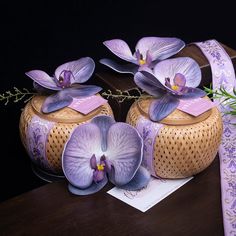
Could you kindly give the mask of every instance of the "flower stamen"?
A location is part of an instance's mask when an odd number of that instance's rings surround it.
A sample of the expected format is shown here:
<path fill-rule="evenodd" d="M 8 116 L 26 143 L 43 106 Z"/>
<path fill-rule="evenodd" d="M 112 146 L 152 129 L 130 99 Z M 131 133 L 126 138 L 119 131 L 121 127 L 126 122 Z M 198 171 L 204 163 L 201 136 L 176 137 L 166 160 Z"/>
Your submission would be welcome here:
<path fill-rule="evenodd" d="M 142 59 L 140 59 L 139 62 L 140 65 L 142 65 L 146 64 L 146 60 Z"/>
<path fill-rule="evenodd" d="M 103 164 L 97 164 L 97 170 L 100 171 L 104 171 L 105 165 L 106 164 L 101 163 Z"/>
<path fill-rule="evenodd" d="M 171 88 L 172 89 L 175 91 L 178 91 L 179 90 L 179 86 L 177 85 L 172 85 Z"/>

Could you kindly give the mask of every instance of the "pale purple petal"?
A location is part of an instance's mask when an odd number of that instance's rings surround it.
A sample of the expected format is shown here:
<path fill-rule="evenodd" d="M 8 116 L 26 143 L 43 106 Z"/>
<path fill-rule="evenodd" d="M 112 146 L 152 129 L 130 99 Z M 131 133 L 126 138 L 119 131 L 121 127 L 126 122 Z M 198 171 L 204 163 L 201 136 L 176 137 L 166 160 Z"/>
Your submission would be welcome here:
<path fill-rule="evenodd" d="M 153 96 L 158 97 L 164 94 L 165 92 L 165 90 L 164 90 L 159 87 L 159 83 L 155 80 L 158 80 L 154 77 L 151 77 L 150 79 L 143 75 L 142 72 L 139 72 L 134 75 L 134 81 L 138 87 L 142 89 L 144 91 Z"/>
<path fill-rule="evenodd" d="M 88 123 L 90 124 L 83 124 L 77 127 L 73 132 L 71 136 L 65 145 L 64 150 L 62 156 L 62 163 L 63 171 L 66 177 L 70 183 L 76 187 L 83 189 L 87 188 L 91 185 L 93 181 L 93 177 L 94 169 L 90 166 L 90 160 L 94 153 L 96 158 L 100 158 L 101 150 L 101 137 L 99 128 L 94 124 Z"/>
<path fill-rule="evenodd" d="M 181 50 L 185 45 L 185 43 L 181 40 L 177 38 L 170 38 L 152 37 L 145 37 L 141 39 L 137 42 L 136 48 L 136 52 L 138 49 L 143 56 L 145 60 L 146 58 L 148 50 L 152 59 L 152 61 L 165 59 L 175 54 Z"/>
<path fill-rule="evenodd" d="M 34 81 L 33 84 L 34 89 L 36 90 L 38 94 L 47 95 L 54 93 L 55 93 L 55 90 L 52 90 L 44 87 Z"/>
<path fill-rule="evenodd" d="M 25 74 L 37 83 L 42 86 L 48 89 L 55 90 L 61 90 L 61 88 L 56 85 L 53 78 L 49 76 L 46 72 L 39 70 L 32 70 L 30 71 L 25 73 Z"/>
<path fill-rule="evenodd" d="M 138 70 L 138 65 L 132 64 L 121 65 L 112 60 L 104 58 L 105 59 L 101 59 L 99 62 L 104 65 L 112 69 L 117 72 L 122 73 L 126 73 L 135 74 Z"/>
<path fill-rule="evenodd" d="M 117 56 L 124 60 L 137 64 L 138 64 L 137 59 L 133 56 L 131 51 L 129 47 L 126 42 L 120 39 L 115 39 L 111 40 L 105 41 L 102 43 L 113 53 Z"/>
<path fill-rule="evenodd" d="M 91 123 L 96 124 L 99 129 L 100 129 L 101 137 L 101 148 L 104 153 L 107 149 L 107 135 L 110 128 L 115 122 L 115 121 L 112 117 L 104 115 L 100 115 L 102 116 L 97 116 L 91 120 Z"/>
<path fill-rule="evenodd" d="M 72 97 L 85 97 L 94 95 L 101 91 L 102 89 L 101 87 L 93 85 L 79 85 L 69 88 L 63 89 L 63 93 L 64 93 Z"/>
<path fill-rule="evenodd" d="M 146 187 L 148 187 L 147 186 L 149 182 L 151 177 L 149 171 L 145 168 L 142 166 L 141 165 L 135 175 L 130 182 L 125 185 L 121 186 L 119 186 L 123 189 L 125 189 L 131 191 L 135 191 L 140 190 Z"/>
<path fill-rule="evenodd" d="M 88 57 L 84 57 L 77 60 L 65 63 L 58 67 L 55 71 L 55 75 L 56 79 L 59 79 L 59 77 L 62 73 L 64 71 L 71 71 L 73 76 L 71 76 L 71 83 L 83 83 L 87 81 L 91 76 L 93 73 L 95 68 L 95 64 L 92 58 Z"/>
<path fill-rule="evenodd" d="M 81 189 L 70 184 L 68 186 L 69 191 L 73 194 L 82 196 L 83 195 L 88 195 L 93 194 L 97 192 L 103 188 L 107 183 L 108 181 L 106 176 L 105 176 L 102 181 L 101 181 L 97 183 L 93 182 L 89 187 L 85 189 Z"/>
<path fill-rule="evenodd" d="M 42 106 L 42 112 L 44 113 L 48 113 L 56 111 L 65 107 L 66 107 L 71 104 L 72 100 L 73 100 L 72 97 L 68 96 L 64 93 L 63 94 L 63 90 L 61 91 L 60 91 L 55 94 L 48 96 L 45 100 Z"/>
<path fill-rule="evenodd" d="M 186 79 L 186 85 L 184 86 L 191 87 L 196 87 L 200 84 L 201 78 L 201 72 L 200 68 L 196 62 L 192 59 L 188 57 L 178 57 L 180 58 L 168 59 L 160 62 L 155 65 L 154 70 L 154 74 L 163 85 L 165 82 L 165 78 L 170 78 L 170 84 L 175 84 L 173 80 L 176 74 L 179 73 L 183 75 Z"/>
<path fill-rule="evenodd" d="M 85 97 L 93 95 L 98 93 L 102 88 L 98 87 L 99 86 L 87 85 L 79 85 L 79 87 L 66 88 L 46 98 L 42 107 L 42 111 L 45 113 L 49 113 L 58 110 L 67 106 L 72 102 L 74 96 L 75 97 Z"/>
<path fill-rule="evenodd" d="M 180 87 L 184 87 L 186 84 L 186 79 L 184 75 L 179 73 L 177 73 L 174 78 L 173 81 L 175 86 L 176 85 Z"/>
<path fill-rule="evenodd" d="M 141 163 L 142 159 L 143 151 L 142 153 L 143 145 L 142 139 L 136 129 L 129 125 L 125 123 L 116 123 L 111 126 L 108 132 L 108 136 L 107 141 L 108 145 L 107 150 L 105 154 L 106 158 L 110 161 L 112 165 L 112 169 L 109 174 L 109 180 L 116 185 L 120 186 L 128 183 L 134 176 Z"/>
<path fill-rule="evenodd" d="M 179 100 L 176 98 L 168 94 L 159 99 L 155 99 L 151 104 L 149 108 L 149 115 L 151 120 L 157 122 L 161 121 L 163 119 L 173 112 L 177 107 L 179 103 Z"/>
<path fill-rule="evenodd" d="M 205 92 L 202 90 L 198 88 L 192 88 L 186 87 L 184 88 L 186 93 L 185 93 L 182 95 L 178 96 L 179 99 L 190 99 L 202 97 L 206 96 L 206 92 Z"/>
<path fill-rule="evenodd" d="M 136 85 L 144 91 L 153 96 L 158 97 L 164 94 L 166 88 L 154 77 L 156 76 L 152 76 L 146 77 L 143 73 L 143 71 L 139 72 L 137 72 L 134 77 L 134 82 L 135 80 Z"/>

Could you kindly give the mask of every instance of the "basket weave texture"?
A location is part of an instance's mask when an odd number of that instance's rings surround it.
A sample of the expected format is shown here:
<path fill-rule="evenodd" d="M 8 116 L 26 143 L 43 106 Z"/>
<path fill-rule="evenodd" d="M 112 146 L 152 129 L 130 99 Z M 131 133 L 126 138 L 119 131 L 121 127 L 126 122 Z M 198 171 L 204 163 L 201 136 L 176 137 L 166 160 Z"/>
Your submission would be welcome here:
<path fill-rule="evenodd" d="M 28 128 L 31 123 L 32 117 L 37 116 L 44 120 L 53 122 L 54 124 L 47 135 L 47 139 L 45 145 L 45 157 L 50 166 L 50 169 L 45 171 L 49 171 L 55 174 L 62 174 L 61 156 L 63 151 L 64 146 L 74 128 L 81 124 L 85 123 L 91 120 L 94 116 L 99 115 L 108 115 L 113 117 L 113 113 L 111 108 L 108 103 L 102 106 L 91 112 L 87 115 L 84 115 L 74 110 L 67 107 L 52 113 L 46 114 L 42 114 L 41 109 L 42 105 L 46 97 L 42 96 L 35 96 L 31 101 L 27 103 L 24 109 L 21 114 L 19 126 L 20 131 L 20 135 L 22 142 L 28 153 L 29 151 L 27 145 L 27 138 Z M 43 169 L 43 166 L 39 166 L 39 167 Z"/>
<path fill-rule="evenodd" d="M 163 125 L 155 138 L 153 148 L 153 161 L 152 161 L 156 175 L 162 178 L 169 178 L 171 179 L 188 177 L 197 174 L 209 166 L 215 158 L 221 141 L 223 127 L 222 126 L 221 114 L 215 106 L 214 108 L 197 117 L 194 117 L 177 109 L 166 118 L 161 121 Z M 142 116 L 148 119 L 148 110 L 152 99 L 147 99 L 145 100 L 139 100 L 132 105 L 127 115 L 127 122 L 133 126 L 136 127 L 139 120 Z"/>

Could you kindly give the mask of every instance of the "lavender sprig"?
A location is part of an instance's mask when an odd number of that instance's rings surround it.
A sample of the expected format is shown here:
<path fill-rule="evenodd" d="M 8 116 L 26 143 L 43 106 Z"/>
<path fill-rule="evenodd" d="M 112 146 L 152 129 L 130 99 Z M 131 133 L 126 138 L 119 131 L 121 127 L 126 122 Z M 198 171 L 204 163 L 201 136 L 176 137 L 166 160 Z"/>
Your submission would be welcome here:
<path fill-rule="evenodd" d="M 13 91 L 6 91 L 5 93 L 1 94 L 0 95 L 0 101 L 6 102 L 3 104 L 6 105 L 7 105 L 12 98 L 13 100 L 13 102 L 16 103 L 24 99 L 25 97 L 24 103 L 28 102 L 36 93 L 35 92 L 31 92 L 26 88 L 22 88 L 21 90 L 16 87 L 13 87 Z"/>

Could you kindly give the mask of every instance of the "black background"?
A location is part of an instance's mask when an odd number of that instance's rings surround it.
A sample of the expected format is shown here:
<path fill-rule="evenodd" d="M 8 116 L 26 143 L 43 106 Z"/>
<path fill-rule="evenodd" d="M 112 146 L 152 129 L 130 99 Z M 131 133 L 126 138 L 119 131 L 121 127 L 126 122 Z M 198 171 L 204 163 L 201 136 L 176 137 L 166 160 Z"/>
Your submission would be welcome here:
<path fill-rule="evenodd" d="M 112 57 L 111 53 L 101 44 L 104 40 L 119 38 L 124 39 L 133 49 L 138 39 L 144 36 L 154 36 L 177 37 L 183 39 L 186 43 L 214 38 L 231 47 L 236 49 L 236 20 L 235 8 L 226 1 L 203 2 L 194 1 L 183 4 L 178 1 L 164 1 L 116 1 L 112 0 L 88 1 L 32 1 L 28 2 L 20 1 L 9 1 L 1 3 L 1 27 L 0 31 L 1 47 L 0 55 L 2 60 L 1 65 L 0 94 L 15 87 L 32 89 L 32 81 L 23 74 L 27 71 L 33 69 L 40 69 L 52 74 L 55 68 L 62 63 L 85 56 L 91 56 L 97 64 L 96 70 L 102 70 L 103 66 L 99 65 L 98 60 L 103 57 Z M 39 186 L 45 183 L 32 174 L 29 160 L 20 141 L 18 127 L 19 119 L 24 103 L 15 104 L 11 102 L 6 106 L 0 101 L 1 132 L 0 157 L 0 200 L 4 200 Z"/>

